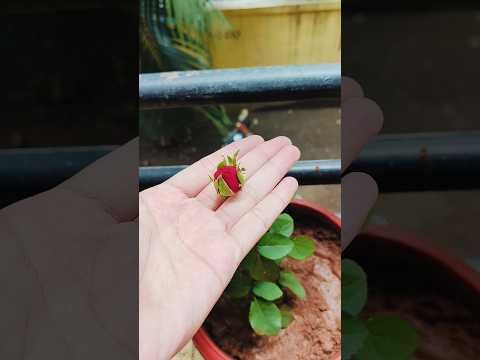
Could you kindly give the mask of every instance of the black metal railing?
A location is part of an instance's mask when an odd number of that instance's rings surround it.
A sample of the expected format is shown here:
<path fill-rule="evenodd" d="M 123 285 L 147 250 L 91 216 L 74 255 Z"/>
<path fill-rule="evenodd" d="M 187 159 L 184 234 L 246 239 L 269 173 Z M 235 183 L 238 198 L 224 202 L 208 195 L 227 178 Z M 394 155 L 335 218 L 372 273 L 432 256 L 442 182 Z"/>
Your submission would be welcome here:
<path fill-rule="evenodd" d="M 139 75 L 139 88 L 140 110 L 160 108 L 178 107 L 226 103 L 280 101 L 302 100 L 316 98 L 335 97 L 339 99 L 341 84 L 341 72 L 340 65 L 334 64 L 325 64 L 321 65 L 283 66 L 245 68 L 234 69 L 173 72 L 143 74 Z"/>
<path fill-rule="evenodd" d="M 162 107 L 178 107 L 218 103 L 279 101 L 334 97 L 339 98 L 341 82 L 340 66 L 336 65 L 308 65 L 300 66 L 275 67 L 154 74 L 143 74 L 139 76 L 140 110 Z M 377 182 L 381 192 L 401 191 L 446 190 L 480 188 L 480 132 L 463 133 L 439 133 L 382 135 L 375 138 L 369 143 L 346 172 L 359 171 L 370 174 Z M 2 192 L 12 199 L 21 198 L 50 188 L 70 177 L 92 162 L 111 151 L 116 147 L 90 147 L 86 148 L 57 148 L 0 150 L 0 185 Z M 299 161 L 289 173 L 303 185 L 326 184 L 339 184 L 341 180 L 341 159 L 336 159 Z M 139 167 L 139 185 L 141 189 L 159 184 L 183 169 L 186 165 Z"/>

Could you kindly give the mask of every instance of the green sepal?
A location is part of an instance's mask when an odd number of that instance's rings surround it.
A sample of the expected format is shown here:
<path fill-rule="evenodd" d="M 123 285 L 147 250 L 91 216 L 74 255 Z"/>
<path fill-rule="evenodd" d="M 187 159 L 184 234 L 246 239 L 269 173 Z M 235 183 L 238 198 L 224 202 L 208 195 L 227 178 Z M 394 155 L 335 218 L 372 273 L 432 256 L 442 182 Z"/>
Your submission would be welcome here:
<path fill-rule="evenodd" d="M 234 193 L 228 186 L 227 183 L 223 180 L 222 176 L 219 176 L 216 181 L 216 187 L 219 195 L 223 197 L 229 197 L 235 194 Z"/>
<path fill-rule="evenodd" d="M 244 181 L 245 183 L 245 178 L 241 170 L 237 168 L 237 177 L 240 184 L 240 188 L 243 187 Z"/>
<path fill-rule="evenodd" d="M 220 169 L 228 165 L 227 164 L 227 163 L 225 159 L 224 159 L 217 165 L 217 169 Z"/>

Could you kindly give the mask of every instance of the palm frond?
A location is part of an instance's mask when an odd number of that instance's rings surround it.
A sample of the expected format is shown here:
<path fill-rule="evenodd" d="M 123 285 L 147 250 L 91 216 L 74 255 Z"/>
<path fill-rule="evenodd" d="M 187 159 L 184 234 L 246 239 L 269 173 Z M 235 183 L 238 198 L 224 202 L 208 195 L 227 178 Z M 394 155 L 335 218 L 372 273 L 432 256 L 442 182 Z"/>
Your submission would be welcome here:
<path fill-rule="evenodd" d="M 230 25 L 222 13 L 214 8 L 210 0 L 142 0 L 140 9 L 142 40 L 144 45 L 152 56 L 159 67 L 168 70 L 202 70 L 211 68 L 212 64 L 211 56 L 208 47 L 208 40 L 213 34 L 214 25 L 221 29 L 229 29 Z M 209 106 L 199 110 L 217 129 L 223 136 L 233 124 L 222 106 Z"/>

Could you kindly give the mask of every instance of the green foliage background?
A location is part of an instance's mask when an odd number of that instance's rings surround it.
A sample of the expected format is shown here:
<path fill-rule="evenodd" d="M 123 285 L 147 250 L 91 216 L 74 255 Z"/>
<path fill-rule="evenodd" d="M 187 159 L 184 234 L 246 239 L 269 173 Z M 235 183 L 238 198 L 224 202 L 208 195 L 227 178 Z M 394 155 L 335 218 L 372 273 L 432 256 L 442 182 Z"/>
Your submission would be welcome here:
<path fill-rule="evenodd" d="M 223 30 L 231 27 L 221 12 L 215 9 L 210 0 L 140 0 L 140 31 L 141 43 L 140 56 L 141 72 L 200 70 L 211 69 L 212 61 L 208 46 L 209 38 L 214 35 L 214 29 Z M 229 118 L 223 106 L 210 106 L 195 109 L 195 114 L 190 110 L 164 110 L 145 113 L 140 115 L 140 125 L 141 131 L 154 140 L 159 131 L 171 137 L 175 131 L 184 128 L 186 123 L 199 115 L 213 124 L 221 136 L 225 136 L 233 127 L 233 123 Z"/>

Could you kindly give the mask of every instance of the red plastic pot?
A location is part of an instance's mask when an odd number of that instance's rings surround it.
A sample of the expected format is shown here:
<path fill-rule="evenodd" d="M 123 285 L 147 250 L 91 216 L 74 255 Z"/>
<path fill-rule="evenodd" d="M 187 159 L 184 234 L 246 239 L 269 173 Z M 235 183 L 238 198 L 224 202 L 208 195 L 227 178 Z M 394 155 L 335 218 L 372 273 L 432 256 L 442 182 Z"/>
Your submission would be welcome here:
<path fill-rule="evenodd" d="M 386 294 L 403 293 L 421 298 L 422 294 L 434 294 L 457 304 L 459 308 L 468 307 L 476 318 L 480 318 L 480 274 L 453 256 L 446 250 L 441 249 L 410 233 L 397 230 L 389 226 L 369 227 L 365 233 L 358 236 L 347 249 L 343 252 L 342 256 L 354 260 L 360 264 L 367 274 L 371 292 L 373 290 L 378 294 L 385 292 Z M 435 327 L 435 321 L 431 320 L 430 326 Z M 444 346 L 448 347 L 453 345 L 447 342 Z M 456 346 L 468 346 L 467 343 Z"/>
<path fill-rule="evenodd" d="M 340 231 L 341 223 L 340 219 L 335 215 L 327 210 L 320 207 L 310 202 L 302 200 L 295 200 L 287 207 L 286 211 L 295 218 L 306 216 L 318 219 L 319 223 L 332 229 L 339 232 Z M 206 360 L 232 360 L 231 357 L 226 354 L 217 346 L 204 329 L 200 329 L 193 338 L 194 345 Z M 332 360 L 341 360 L 341 355 L 339 353 L 332 356 Z"/>
<path fill-rule="evenodd" d="M 399 275 L 409 270 L 418 277 L 423 277 L 429 281 L 434 280 L 443 287 L 453 287 L 455 291 L 465 291 L 477 301 L 477 307 L 480 311 L 480 275 L 462 261 L 453 256 L 446 250 L 432 244 L 414 234 L 399 230 L 389 226 L 370 226 L 365 233 L 359 235 L 342 255 L 360 262 L 370 276 L 382 276 L 383 270 L 389 270 L 399 268 Z M 369 274 L 368 267 L 374 267 L 374 271 Z"/>

